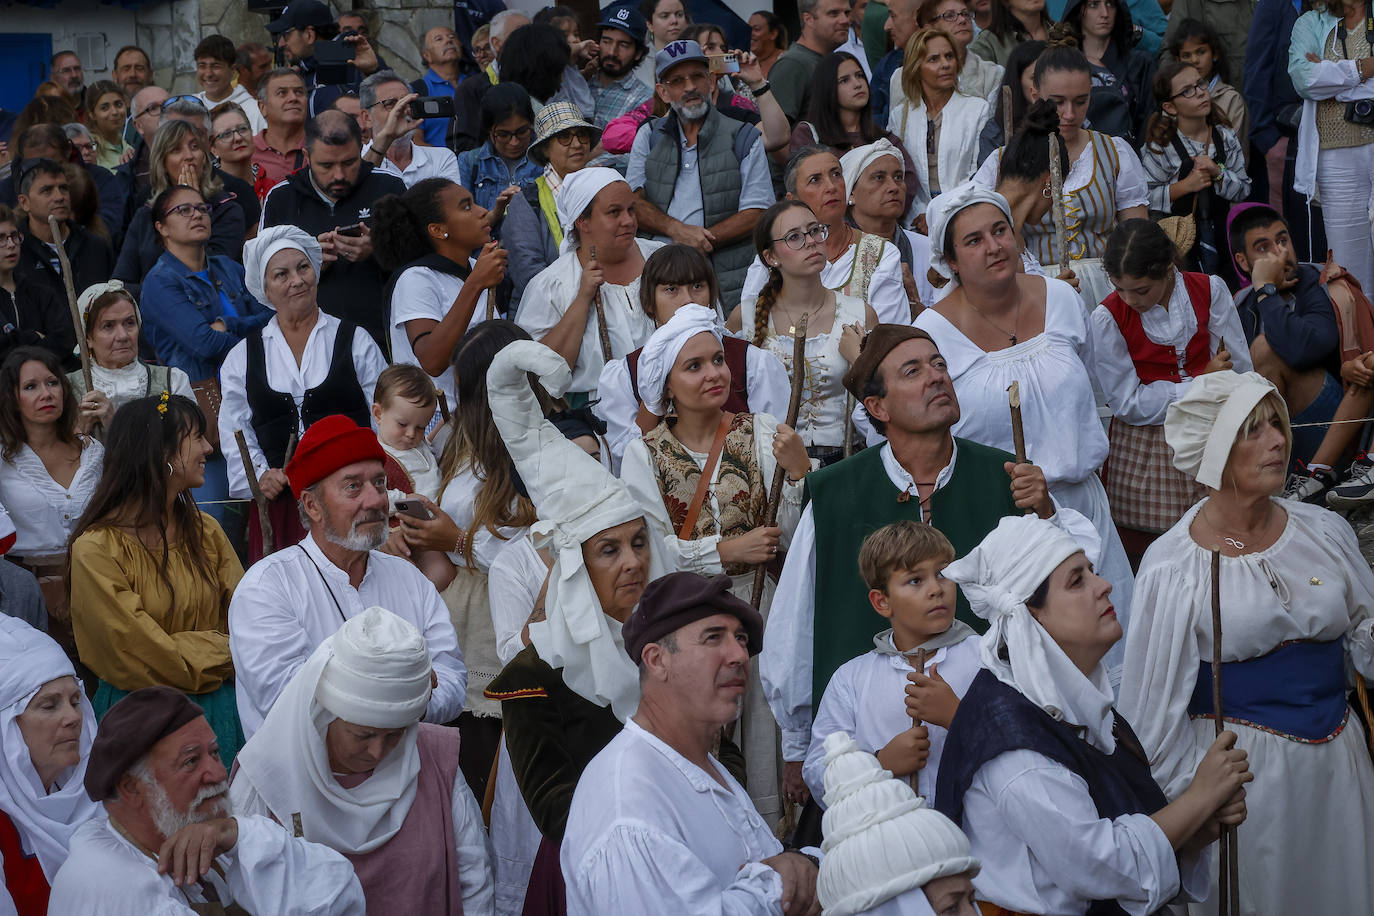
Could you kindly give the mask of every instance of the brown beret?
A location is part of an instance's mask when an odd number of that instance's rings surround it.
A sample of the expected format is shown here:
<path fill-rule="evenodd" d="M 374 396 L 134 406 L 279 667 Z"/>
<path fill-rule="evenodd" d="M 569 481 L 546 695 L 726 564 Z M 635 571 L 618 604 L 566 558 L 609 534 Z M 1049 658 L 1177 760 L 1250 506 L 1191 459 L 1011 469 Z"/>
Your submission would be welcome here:
<path fill-rule="evenodd" d="M 864 397 L 863 391 L 869 381 L 876 373 L 883 359 L 899 344 L 909 339 L 924 339 L 935 343 L 928 333 L 921 329 L 901 324 L 882 323 L 875 326 L 863 339 L 859 356 L 846 372 L 842 380 L 844 387 L 861 405 Z"/>
<path fill-rule="evenodd" d="M 157 742 L 203 715 L 203 710 L 178 690 L 162 685 L 135 690 L 111 706 L 100 722 L 89 754 L 84 784 L 89 797 L 98 802 L 108 799 L 122 778 Z"/>
<path fill-rule="evenodd" d="M 750 657 L 761 651 L 764 622 L 759 612 L 746 602 L 731 594 L 731 578 L 723 574 L 708 577 L 688 572 L 675 572 L 654 580 L 645 588 L 637 608 L 625 624 L 622 633 L 627 652 L 637 665 L 644 646 L 696 621 L 722 613 L 734 616 L 743 623 L 748 636 Z"/>

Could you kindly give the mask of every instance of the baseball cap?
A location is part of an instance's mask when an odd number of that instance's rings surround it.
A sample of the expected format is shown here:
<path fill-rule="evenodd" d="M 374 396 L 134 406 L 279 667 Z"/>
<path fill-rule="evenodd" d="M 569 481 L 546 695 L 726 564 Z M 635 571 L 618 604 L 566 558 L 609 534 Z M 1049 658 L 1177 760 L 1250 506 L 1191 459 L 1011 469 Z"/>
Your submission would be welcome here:
<path fill-rule="evenodd" d="M 647 24 L 640 11 L 631 6 L 619 5 L 608 6 L 601 13 L 597 28 L 613 28 L 629 34 L 641 47 L 646 47 Z"/>
<path fill-rule="evenodd" d="M 334 23 L 334 18 L 328 7 L 318 0 L 295 0 L 282 10 L 280 17 L 268 23 L 267 28 L 272 34 L 277 35 L 292 29 L 301 29 L 306 27 L 327 25 Z"/>
<path fill-rule="evenodd" d="M 656 79 L 660 79 L 666 71 L 672 67 L 685 62 L 696 61 L 707 63 L 708 59 L 698 42 L 690 40 L 674 40 L 655 54 L 655 73 Z"/>

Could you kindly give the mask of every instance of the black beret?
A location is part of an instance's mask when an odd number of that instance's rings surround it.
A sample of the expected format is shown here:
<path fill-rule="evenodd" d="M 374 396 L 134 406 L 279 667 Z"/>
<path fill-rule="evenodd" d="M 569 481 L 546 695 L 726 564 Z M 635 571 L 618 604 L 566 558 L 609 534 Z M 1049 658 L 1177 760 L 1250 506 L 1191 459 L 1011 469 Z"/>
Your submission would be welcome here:
<path fill-rule="evenodd" d="M 689 572 L 675 572 L 654 580 L 645 588 L 638 606 L 624 626 L 622 633 L 627 653 L 637 665 L 644 646 L 696 621 L 722 613 L 736 617 L 744 626 L 748 636 L 750 657 L 761 652 L 764 623 L 760 613 L 746 602 L 731 594 L 732 579 L 724 573 L 709 577 Z"/>
<path fill-rule="evenodd" d="M 181 692 L 165 685 L 137 689 L 112 706 L 100 722 L 89 754 L 84 784 L 90 798 L 98 802 L 109 798 L 122 778 L 156 743 L 204 714 L 202 709 Z"/>

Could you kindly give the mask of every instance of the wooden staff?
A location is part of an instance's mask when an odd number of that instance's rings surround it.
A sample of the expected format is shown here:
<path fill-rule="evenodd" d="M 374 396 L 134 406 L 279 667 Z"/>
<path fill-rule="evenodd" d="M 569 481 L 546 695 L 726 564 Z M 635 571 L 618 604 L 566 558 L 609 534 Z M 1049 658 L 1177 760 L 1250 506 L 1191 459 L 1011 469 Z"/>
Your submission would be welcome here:
<path fill-rule="evenodd" d="M 1049 147 L 1050 181 L 1053 220 L 1055 231 L 1056 250 L 1058 254 L 1059 274 L 1069 271 L 1069 254 L 1066 247 L 1066 238 L 1067 232 L 1065 206 L 1063 199 L 1063 179 L 1061 161 L 1060 137 L 1058 133 L 1051 133 L 1048 138 Z"/>
<path fill-rule="evenodd" d="M 843 458 L 850 457 L 853 453 L 853 444 L 854 428 L 853 415 L 855 407 L 855 398 L 851 392 L 846 398 L 844 424 Z"/>
<path fill-rule="evenodd" d="M 599 288 L 594 296 L 593 303 L 597 320 L 599 337 L 602 354 L 603 363 L 608 362 L 614 358 L 601 294 Z M 590 260 L 589 266 L 595 265 L 597 259 L 596 246 L 592 245 L 589 249 Z"/>
<path fill-rule="evenodd" d="M 88 392 L 94 390 L 92 379 L 91 361 L 86 339 L 86 334 L 77 300 L 77 296 L 74 286 L 74 274 L 63 241 L 59 221 L 53 216 L 49 214 L 48 221 L 59 260 L 70 312 L 79 349 L 83 379 Z"/>
<path fill-rule="evenodd" d="M 786 425 L 795 429 L 799 410 L 805 371 L 805 346 L 807 335 L 808 316 L 804 313 L 793 330 L 793 355 L 791 389 Z M 775 524 L 786 470 L 779 464 L 775 469 L 765 510 L 764 527 L 770 527 Z M 756 569 L 750 604 L 756 609 L 760 608 L 765 584 L 767 563 L 760 563 Z"/>
<path fill-rule="evenodd" d="M 442 421 L 446 423 L 450 422 L 450 409 L 447 401 L 446 394 L 443 390 L 438 390 L 438 397 L 439 405 Z"/>
<path fill-rule="evenodd" d="M 235 439 L 253 500 L 256 506 L 261 529 L 263 556 L 274 553 L 274 537 L 268 507 L 268 502 L 260 487 L 259 481 L 254 468 L 243 431 L 235 430 Z"/>
<path fill-rule="evenodd" d="M 1218 879 L 1219 888 L 1218 913 L 1222 916 L 1239 916 L 1238 849 L 1237 828 L 1233 825 L 1222 826 L 1219 838 L 1219 856 Z M 1212 601 L 1211 605 L 1213 634 L 1212 661 L 1212 696 L 1214 712 L 1214 734 L 1219 737 L 1224 729 L 1222 689 L 1222 639 L 1220 575 L 1221 555 L 1219 550 L 1213 550 L 1211 560 L 1212 588 Z"/>
<path fill-rule="evenodd" d="M 1013 123 L 1013 112 L 1012 89 L 1008 84 L 1001 87 L 1001 101 L 1003 116 L 1003 134 L 1004 144 L 1009 141 L 1014 130 Z"/>
<path fill-rule="evenodd" d="M 287 442 L 284 454 L 283 465 L 283 470 L 290 462 L 298 444 L 298 431 L 293 429 Z"/>
<path fill-rule="evenodd" d="M 1015 454 L 1015 464 L 1027 464 L 1027 459 L 1019 387 L 1019 381 L 1014 380 L 1008 388 L 1009 402 Z M 1025 511 L 1028 515 L 1033 513 L 1034 509 L 1028 507 Z"/>
<path fill-rule="evenodd" d="M 925 665 L 931 653 L 927 650 L 917 649 L 914 656 L 905 656 L 908 663 L 913 669 L 924 674 Z M 925 798 L 921 794 L 919 788 L 919 771 L 909 774 L 909 780 L 911 787 L 919 797 Z M 922 720 L 917 716 L 911 716 L 913 728 L 922 725 Z"/>

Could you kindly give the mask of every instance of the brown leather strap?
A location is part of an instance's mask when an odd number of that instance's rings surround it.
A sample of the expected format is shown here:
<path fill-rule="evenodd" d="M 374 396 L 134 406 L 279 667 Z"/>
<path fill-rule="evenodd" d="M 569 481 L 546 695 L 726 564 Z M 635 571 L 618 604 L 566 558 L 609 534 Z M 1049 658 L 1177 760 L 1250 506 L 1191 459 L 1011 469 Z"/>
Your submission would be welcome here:
<path fill-rule="evenodd" d="M 719 459 L 726 436 L 736 414 L 725 411 L 722 416 L 709 454 L 678 535 L 679 540 L 690 540 L 706 496 L 709 491 L 714 469 Z"/>

